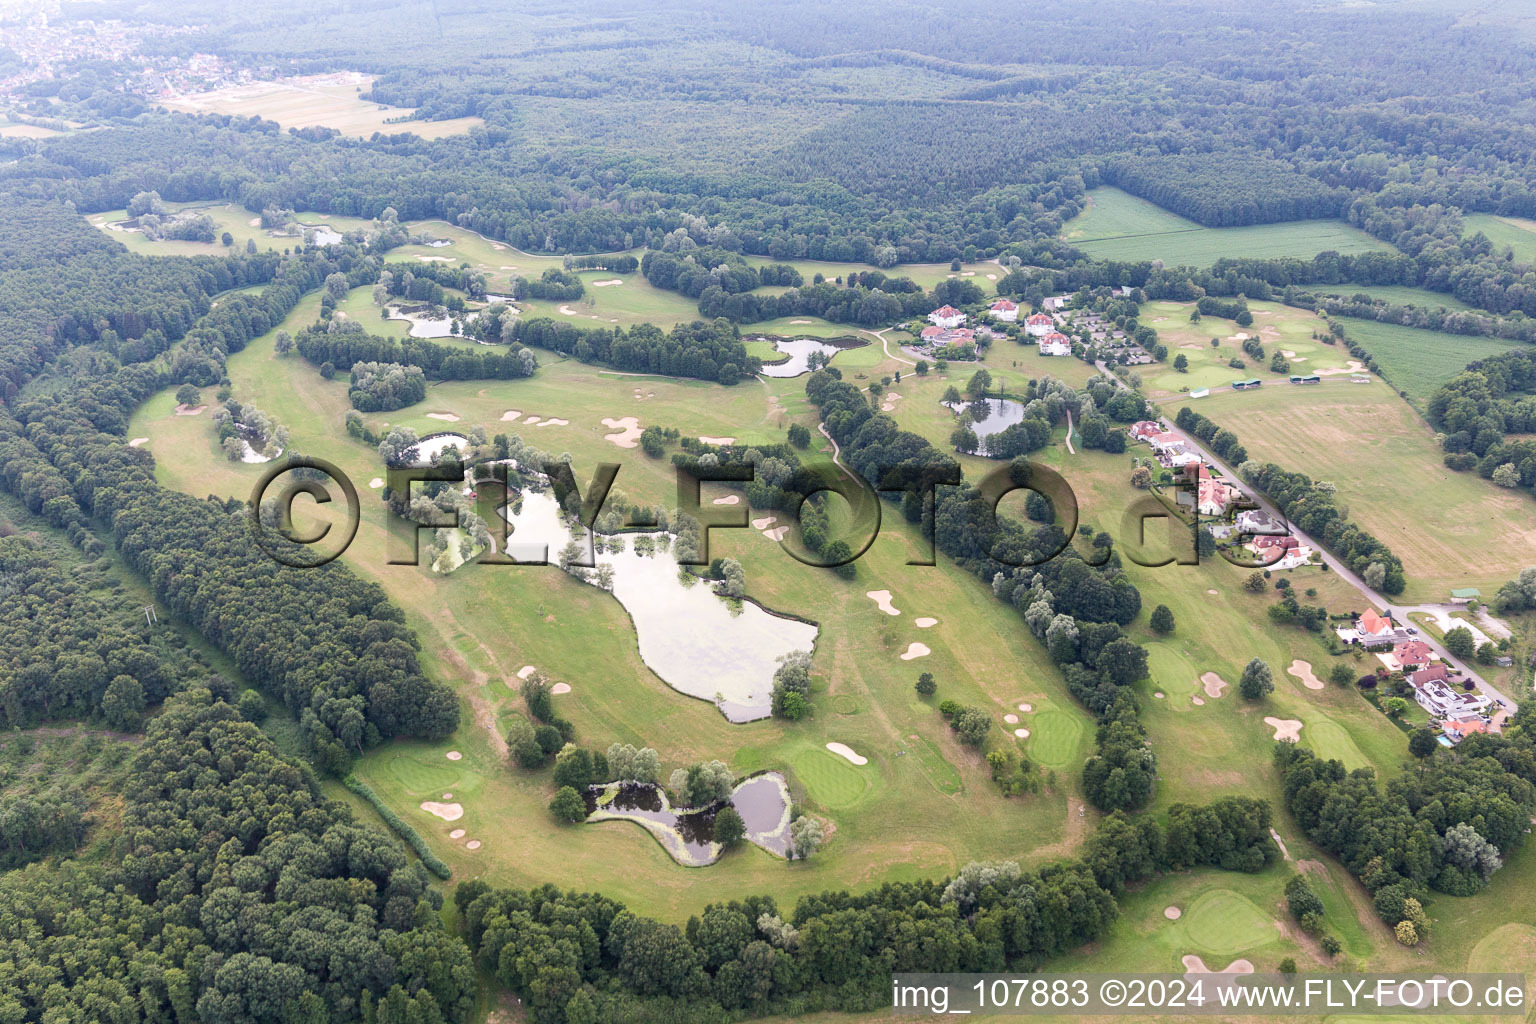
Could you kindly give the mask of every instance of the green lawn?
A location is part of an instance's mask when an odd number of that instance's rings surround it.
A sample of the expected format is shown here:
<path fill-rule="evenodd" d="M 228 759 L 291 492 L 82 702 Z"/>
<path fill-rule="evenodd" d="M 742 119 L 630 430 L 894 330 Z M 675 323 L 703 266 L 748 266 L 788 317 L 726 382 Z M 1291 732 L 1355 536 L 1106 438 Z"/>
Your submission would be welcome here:
<path fill-rule="evenodd" d="M 1422 407 L 1427 403 L 1437 388 L 1463 370 L 1467 363 L 1523 346 L 1521 342 L 1489 337 L 1452 334 L 1347 317 L 1341 319 L 1349 338 L 1357 342 L 1369 352 L 1389 381 Z"/>
<path fill-rule="evenodd" d="M 1322 294 L 1329 294 L 1349 298 L 1362 294 L 1374 299 L 1379 299 L 1393 305 L 1414 306 L 1427 309 L 1441 307 L 1454 311 L 1465 311 L 1474 308 L 1449 294 L 1408 286 L 1388 286 L 1384 285 L 1358 286 L 1348 284 L 1332 286 L 1309 286 L 1307 290 Z"/>
<path fill-rule="evenodd" d="M 1226 228 L 1207 228 L 1142 199 L 1108 186 L 1089 191 L 1090 206 L 1063 227 L 1062 238 L 1096 258 L 1129 261 L 1160 259 L 1171 265 L 1207 266 L 1222 257 L 1281 258 L 1286 257 L 1307 258 L 1329 249 L 1344 254 L 1391 250 L 1390 246 L 1339 220 L 1320 220 Z"/>

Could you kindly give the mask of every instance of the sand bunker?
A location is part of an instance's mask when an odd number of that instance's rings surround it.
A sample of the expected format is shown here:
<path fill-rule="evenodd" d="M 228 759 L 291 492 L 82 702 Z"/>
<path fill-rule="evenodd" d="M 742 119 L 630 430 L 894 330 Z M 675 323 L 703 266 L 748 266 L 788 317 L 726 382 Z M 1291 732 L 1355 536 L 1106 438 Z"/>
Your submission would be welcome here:
<path fill-rule="evenodd" d="M 1197 706 L 1203 706 L 1205 702 L 1203 698 L 1197 695 L 1192 697 L 1192 703 Z"/>
<path fill-rule="evenodd" d="M 1214 672 L 1206 672 L 1200 677 L 1204 687 L 1206 695 L 1213 698 L 1220 698 L 1227 684 Z"/>
<path fill-rule="evenodd" d="M 929 628 L 937 624 L 938 620 L 932 617 L 920 617 L 914 620 L 914 624 L 919 628 Z"/>
<path fill-rule="evenodd" d="M 763 531 L 763 535 L 772 541 L 779 542 L 789 531 L 789 526 L 783 526 Z"/>
<path fill-rule="evenodd" d="M 562 304 L 558 308 L 561 314 L 569 316 L 575 316 L 580 315 L 577 310 L 572 309 L 567 305 Z"/>
<path fill-rule="evenodd" d="M 763 530 L 774 524 L 777 520 L 775 516 L 770 516 L 752 520 L 751 524 L 754 529 Z"/>
<path fill-rule="evenodd" d="M 892 596 L 890 591 L 886 590 L 866 591 L 866 596 L 875 601 L 880 610 L 889 615 L 897 616 L 902 613 L 892 605 Z"/>
<path fill-rule="evenodd" d="M 1015 736 L 1020 739 L 1027 739 L 1030 734 L 1029 730 L 1026 728 L 1018 728 L 1013 731 Z"/>
<path fill-rule="evenodd" d="M 1019 718 L 1017 714 L 1011 713 L 1003 715 L 1003 719 L 1006 724 L 1015 725 L 1019 722 Z"/>
<path fill-rule="evenodd" d="M 862 766 L 868 764 L 868 759 L 858 754 L 845 744 L 838 742 L 830 742 L 826 744 L 826 749 L 844 758 L 855 765 Z"/>
<path fill-rule="evenodd" d="M 641 429 L 637 418 L 630 416 L 619 419 L 604 418 L 601 424 L 619 432 L 605 435 L 604 439 L 622 448 L 636 448 L 641 434 Z"/>
<path fill-rule="evenodd" d="M 563 682 L 556 682 L 551 688 L 551 694 L 558 695 L 566 694 L 571 692 L 571 686 Z"/>
<path fill-rule="evenodd" d="M 453 258 L 444 256 L 424 255 L 419 254 L 414 257 L 419 261 L 426 262 L 453 262 Z"/>
<path fill-rule="evenodd" d="M 1219 591 L 1215 589 L 1208 589 L 1207 592 L 1208 595 L 1212 595 L 1214 596 L 1219 594 Z"/>
<path fill-rule="evenodd" d="M 1315 375 L 1322 376 L 1360 372 L 1365 370 L 1365 365 L 1358 360 L 1350 359 L 1345 368 L 1332 368 L 1312 371 Z"/>
<path fill-rule="evenodd" d="M 375 489 L 383 487 L 385 482 L 382 478 L 376 477 L 370 480 L 369 487 Z"/>
<path fill-rule="evenodd" d="M 179 416 L 193 416 L 201 414 L 207 407 L 206 405 L 200 405 L 193 407 L 182 404 L 176 405 L 175 414 Z"/>
<path fill-rule="evenodd" d="M 467 850 L 478 850 L 481 846 L 481 842 L 477 840 L 472 840 L 465 844 Z"/>
<path fill-rule="evenodd" d="M 420 804 L 421 809 L 446 821 L 454 821 L 462 817 L 463 813 L 462 805 L 455 803 L 441 803 L 433 801 L 427 801 Z"/>
<path fill-rule="evenodd" d="M 451 750 L 444 755 L 449 761 L 458 761 L 463 757 L 462 753 L 456 750 Z"/>
<path fill-rule="evenodd" d="M 790 325 L 807 325 L 812 323 L 812 321 L 807 319 L 795 319 L 790 321 Z"/>
<path fill-rule="evenodd" d="M 1026 702 L 1022 702 L 1017 705 L 1019 711 L 1026 713 L 1032 712 L 1032 705 Z"/>
<path fill-rule="evenodd" d="M 610 279 L 612 280 L 598 281 L 589 283 L 591 287 L 605 287 L 622 285 L 624 282 L 620 279 Z"/>
<path fill-rule="evenodd" d="M 1317 690 L 1322 690 L 1325 686 L 1314 674 L 1310 663 L 1297 659 L 1292 662 L 1287 671 L 1301 681 L 1308 689 Z"/>
<path fill-rule="evenodd" d="M 525 665 L 518 671 L 517 675 L 519 679 L 526 679 L 536 671 L 536 667 L 532 665 Z"/>
<path fill-rule="evenodd" d="M 1165 694 L 1160 691 L 1154 691 L 1153 696 L 1157 699 L 1165 699 Z"/>
<path fill-rule="evenodd" d="M 1271 726 L 1275 729 L 1274 739 L 1291 742 L 1299 742 L 1299 733 L 1303 723 L 1299 720 L 1289 719 L 1281 719 L 1267 716 L 1264 720 L 1266 724 Z"/>
<path fill-rule="evenodd" d="M 1180 908 L 1176 906 L 1170 906 L 1165 908 L 1164 915 L 1168 920 L 1177 920 L 1182 916 L 1182 912 Z"/>
<path fill-rule="evenodd" d="M 128 442 L 128 447 L 138 447 L 146 443 L 149 439 L 146 437 L 137 437 Z"/>
<path fill-rule="evenodd" d="M 931 651 L 926 645 L 916 642 L 911 643 L 906 651 L 900 655 L 901 660 L 906 661 L 929 655 Z"/>
<path fill-rule="evenodd" d="M 521 415 L 520 411 L 514 410 L 507 410 L 501 417 L 502 422 L 514 422 L 519 419 Z"/>
<path fill-rule="evenodd" d="M 451 413 L 427 413 L 425 417 L 446 422 L 460 422 L 460 417 Z"/>
<path fill-rule="evenodd" d="M 247 222 L 248 226 L 255 227 L 259 227 L 261 223 L 261 219 L 259 216 L 252 218 Z"/>
<path fill-rule="evenodd" d="M 454 795 L 450 792 L 446 792 L 442 795 L 441 799 L 445 801 L 451 801 Z"/>
<path fill-rule="evenodd" d="M 711 502 L 715 505 L 735 505 L 739 503 L 740 499 L 738 495 L 730 495 L 715 499 Z"/>
<path fill-rule="evenodd" d="M 1186 974 L 1254 974 L 1254 966 L 1246 959 L 1238 959 L 1233 961 L 1224 969 L 1220 971 L 1213 971 L 1205 965 L 1201 957 L 1194 955 L 1185 955 L 1182 959 Z"/>
<path fill-rule="evenodd" d="M 536 425 L 539 423 L 540 418 L 537 416 L 529 415 L 523 425 L 527 426 Z"/>
<path fill-rule="evenodd" d="M 454 829 L 449 833 L 449 837 L 456 840 L 461 838 L 466 834 L 466 830 L 462 829 Z"/>
<path fill-rule="evenodd" d="M 556 417 L 552 417 L 537 424 L 542 427 L 553 425 L 569 425 L 569 421 L 567 420 Z"/>
<path fill-rule="evenodd" d="M 706 436 L 700 435 L 699 440 L 703 443 L 713 445 L 729 445 L 735 442 L 735 437 L 720 437 Z"/>

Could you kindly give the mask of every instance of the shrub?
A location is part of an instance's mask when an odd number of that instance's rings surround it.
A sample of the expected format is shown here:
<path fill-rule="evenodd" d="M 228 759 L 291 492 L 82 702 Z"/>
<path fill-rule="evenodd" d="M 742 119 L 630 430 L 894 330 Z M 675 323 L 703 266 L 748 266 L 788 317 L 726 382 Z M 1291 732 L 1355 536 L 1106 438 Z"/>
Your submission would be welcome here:
<path fill-rule="evenodd" d="M 452 875 L 449 867 L 435 855 L 422 837 L 410 824 L 406 822 L 368 786 L 354 776 L 348 774 L 343 781 L 345 786 L 370 804 L 385 822 L 417 855 L 428 870 L 441 879 L 446 880 Z"/>

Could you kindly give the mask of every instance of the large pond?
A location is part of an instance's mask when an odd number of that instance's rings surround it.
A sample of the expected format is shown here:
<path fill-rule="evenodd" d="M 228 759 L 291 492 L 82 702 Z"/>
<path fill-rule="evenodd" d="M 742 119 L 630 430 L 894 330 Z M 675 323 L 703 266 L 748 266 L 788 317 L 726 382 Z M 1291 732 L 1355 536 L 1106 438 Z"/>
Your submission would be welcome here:
<path fill-rule="evenodd" d="M 788 378 L 797 376 L 807 372 L 809 368 L 808 362 L 811 354 L 819 352 L 831 357 L 841 350 L 840 346 L 809 338 L 801 338 L 792 340 L 782 339 L 773 341 L 775 349 L 779 352 L 790 356 L 786 361 L 762 366 L 762 371 L 765 376 L 780 378 Z"/>
<path fill-rule="evenodd" d="M 590 821 L 631 820 L 650 832 L 676 861 L 686 866 L 705 866 L 717 860 L 724 849 L 713 841 L 714 818 L 721 805 L 695 811 L 678 812 L 671 807 L 665 792 L 655 785 L 613 783 L 588 789 L 584 796 Z M 791 801 L 784 777 L 774 771 L 750 777 L 735 786 L 730 803 L 742 817 L 749 842 L 782 857 L 787 857 L 790 849 L 789 829 Z"/>
<path fill-rule="evenodd" d="M 748 600 L 734 606 L 716 595 L 704 580 L 687 587 L 679 578 L 679 567 L 669 549 L 646 556 L 633 551 L 635 533 L 606 539 L 607 551 L 596 556 L 597 563 L 610 563 L 614 570 L 613 593 L 633 619 L 641 658 L 665 683 L 682 693 L 713 702 L 731 722 L 744 722 L 769 717 L 773 676 L 781 656 L 800 650 L 812 651 L 819 631 L 816 625 L 775 615 Z M 514 531 L 508 539 L 509 555 L 523 561 L 538 558 L 544 548 L 553 563 L 572 536 L 559 515 L 556 501 L 549 493 L 524 492 L 518 512 L 503 510 Z"/>
<path fill-rule="evenodd" d="M 454 322 L 445 309 L 425 312 L 405 312 L 398 306 L 388 307 L 390 320 L 403 321 L 410 324 L 408 334 L 412 337 L 428 339 L 456 336 L 454 330 Z"/>
<path fill-rule="evenodd" d="M 958 417 L 968 412 L 972 420 L 972 429 L 979 439 L 1000 433 L 1008 427 L 1023 422 L 1025 407 L 1021 402 L 1005 399 L 986 399 L 978 401 L 946 404 Z"/>

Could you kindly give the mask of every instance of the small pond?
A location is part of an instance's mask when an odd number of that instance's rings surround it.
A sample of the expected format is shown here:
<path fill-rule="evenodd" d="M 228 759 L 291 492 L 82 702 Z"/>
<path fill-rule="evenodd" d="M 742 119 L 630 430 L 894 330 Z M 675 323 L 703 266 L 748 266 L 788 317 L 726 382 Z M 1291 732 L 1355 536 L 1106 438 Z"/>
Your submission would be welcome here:
<path fill-rule="evenodd" d="M 457 447 L 462 457 L 473 447 L 467 436 L 458 433 L 446 432 L 423 437 L 417 444 L 417 458 L 413 464 L 420 466 L 430 466 L 437 455 L 450 447 Z"/>
<path fill-rule="evenodd" d="M 388 307 L 389 319 L 410 323 L 408 334 L 412 337 L 430 339 L 457 336 L 454 330 L 454 321 L 444 309 L 407 312 L 398 306 Z"/>
<path fill-rule="evenodd" d="M 309 235 L 310 242 L 315 245 L 328 246 L 340 243 L 344 240 L 344 235 L 326 226 L 320 226 L 312 231 Z"/>
<path fill-rule="evenodd" d="M 633 541 L 640 533 L 611 538 L 604 553 L 595 556 L 598 564 L 610 563 L 614 570 L 613 593 L 633 620 L 641 659 L 669 686 L 687 695 L 713 702 L 731 722 L 744 722 L 769 717 L 772 683 L 779 657 L 798 650 L 812 651 L 819 631 L 815 625 L 774 614 L 747 600 L 736 607 L 716 595 L 705 580 L 687 586 L 679 578 L 679 567 L 669 548 L 648 556 L 634 552 Z M 526 491 L 515 514 L 509 505 L 502 511 L 515 530 L 508 539 L 509 555 L 520 560 L 533 560 L 546 545 L 548 561 L 554 562 L 571 537 L 552 494 Z"/>
<path fill-rule="evenodd" d="M 807 372 L 809 368 L 808 362 L 811 355 L 818 352 L 823 353 L 830 358 L 845 347 L 810 338 L 790 339 L 778 339 L 773 341 L 774 348 L 789 357 L 786 361 L 764 365 L 762 371 L 765 376 L 780 378 L 788 378 L 797 376 Z"/>
<path fill-rule="evenodd" d="M 705 866 L 717 860 L 723 848 L 713 842 L 714 817 L 722 805 L 680 812 L 672 808 L 664 791 L 659 786 L 633 783 L 611 783 L 588 789 L 584 795 L 589 815 L 586 821 L 629 820 L 651 832 L 674 859 L 686 866 Z M 789 827 L 791 799 L 783 776 L 774 771 L 747 778 L 735 786 L 730 803 L 743 818 L 748 841 L 778 856 L 787 858 L 790 847 Z"/>
<path fill-rule="evenodd" d="M 1023 422 L 1025 405 L 1014 400 L 989 398 L 978 401 L 946 404 L 957 417 L 969 412 L 972 422 L 972 429 L 979 439 L 1000 433 L 1008 427 Z"/>

